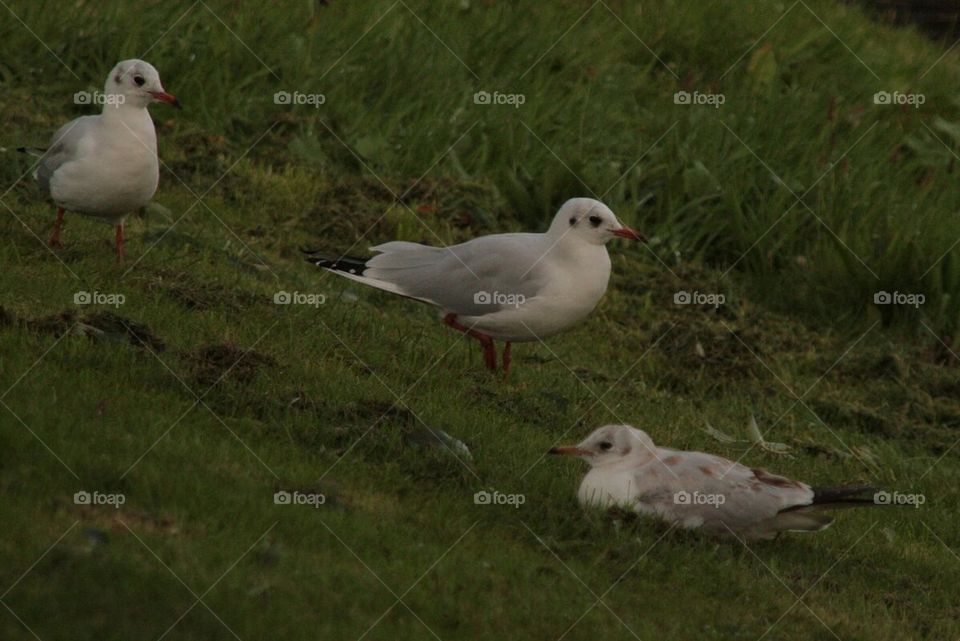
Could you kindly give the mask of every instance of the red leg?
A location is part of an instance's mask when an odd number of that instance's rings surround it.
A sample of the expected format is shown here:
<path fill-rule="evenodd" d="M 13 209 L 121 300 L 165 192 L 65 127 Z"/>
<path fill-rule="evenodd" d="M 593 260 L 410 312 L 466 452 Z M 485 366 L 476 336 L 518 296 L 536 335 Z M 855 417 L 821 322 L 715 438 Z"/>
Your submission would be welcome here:
<path fill-rule="evenodd" d="M 117 263 L 124 263 L 124 243 L 123 224 L 121 223 L 116 226 L 116 245 Z"/>
<path fill-rule="evenodd" d="M 61 247 L 63 246 L 60 239 L 60 234 L 64 213 L 64 208 L 58 206 L 57 211 L 57 215 L 54 226 L 53 231 L 49 240 L 49 245 L 53 247 Z"/>
<path fill-rule="evenodd" d="M 483 347 L 486 367 L 491 370 L 496 370 L 496 362 L 497 358 L 496 351 L 492 337 L 488 335 L 465 326 L 456 321 L 457 315 L 453 313 L 449 313 L 444 317 L 443 322 L 454 329 L 477 339 Z"/>
<path fill-rule="evenodd" d="M 511 342 L 507 341 L 504 346 L 502 358 L 504 375 L 508 375 L 509 373 L 511 361 Z"/>
<path fill-rule="evenodd" d="M 496 371 L 497 367 L 497 352 L 492 338 L 490 338 L 488 342 L 480 341 L 484 348 L 484 358 L 486 367 L 492 371 Z"/>

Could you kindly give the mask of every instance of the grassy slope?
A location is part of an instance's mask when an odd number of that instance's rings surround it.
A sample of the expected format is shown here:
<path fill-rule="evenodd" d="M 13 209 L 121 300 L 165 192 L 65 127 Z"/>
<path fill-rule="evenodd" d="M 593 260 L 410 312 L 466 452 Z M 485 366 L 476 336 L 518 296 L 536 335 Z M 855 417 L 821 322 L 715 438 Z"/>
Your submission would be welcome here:
<path fill-rule="evenodd" d="M 232 638 L 289 638 L 358 638 L 412 638 L 540 638 L 624 638 L 738 638 L 829 638 L 891 639 L 957 636 L 957 608 L 949 591 L 960 576 L 955 527 L 957 463 L 950 449 L 960 417 L 960 376 L 918 320 L 951 334 L 951 260 L 917 278 L 957 237 L 951 152 L 932 136 L 949 140 L 957 62 L 952 54 L 915 82 L 943 51 L 910 34 L 885 31 L 832 2 L 809 5 L 882 78 L 879 82 L 800 4 L 720 81 L 715 81 L 788 7 L 672 3 L 662 8 L 609 5 L 669 65 L 679 82 L 600 4 L 520 79 L 590 4 L 523 10 L 476 3 L 467 11 L 410 4 L 434 35 L 404 6 L 381 3 L 240 10 L 232 4 L 197 5 L 146 55 L 189 108 L 180 114 L 154 108 L 166 166 L 156 208 L 129 222 L 131 271 L 112 264 L 106 227 L 70 216 L 59 260 L 42 246 L 52 214 L 26 179 L 2 197 L 15 214 L 2 218 L 0 357 L 1 426 L 2 577 L 3 603 L 0 637 L 31 638 L 19 618 L 41 638 L 157 638 L 189 609 L 166 638 Z M 657 236 L 652 250 L 615 245 L 613 287 L 587 324 L 544 345 L 518 346 L 515 375 L 506 383 L 482 373 L 477 347 L 442 329 L 426 309 L 311 272 L 295 250 L 320 239 L 341 250 L 391 237 L 447 243 L 492 229 L 541 228 L 563 198 L 613 186 L 605 198 L 625 218 Z M 633 423 L 673 446 L 711 449 L 820 484 L 861 479 L 928 496 L 925 508 L 847 513 L 828 533 L 744 547 L 609 515 L 580 513 L 572 494 L 584 469 L 574 462 L 541 459 L 548 446 L 613 421 Z M 190 6 L 155 2 L 134 13 L 123 3 L 79 3 L 69 17 L 36 3 L 16 3 L 12 9 L 84 80 L 78 81 L 13 18 L 0 21 L 3 147 L 40 143 L 61 120 L 87 111 L 66 103 L 73 91 L 95 87 L 116 57 L 140 55 Z M 799 195 L 836 163 L 805 200 L 880 278 L 876 279 L 799 205 L 728 274 L 723 273 L 795 200 L 729 131 L 734 131 Z M 139 323 L 164 343 L 145 347 L 94 310 L 71 304 L 76 290 L 123 293 L 127 302 L 114 313 Z M 794 457 L 720 445 L 701 430 L 705 422 L 742 437 L 752 414 L 770 439 L 792 445 Z M 891 327 L 869 302 L 875 289 L 928 292 L 930 305 Z M 670 96 L 681 87 L 725 92 L 727 102 L 719 112 L 675 106 Z M 918 112 L 873 107 L 874 90 L 924 90 L 928 103 Z M 729 303 L 717 311 L 673 306 L 676 290 L 725 291 Z M 273 505 L 274 490 L 322 491 L 330 499 L 323 509 Z M 476 107 L 471 93 L 481 88 L 526 94 L 522 109 Z M 279 108 L 271 102 L 277 89 L 326 93 L 324 108 Z M 71 495 L 80 489 L 125 493 L 123 509 L 77 507 Z M 426 426 L 443 430 L 470 445 L 471 460 L 423 443 Z M 522 508 L 475 506 L 472 493 L 484 488 L 525 494 Z M 327 294 L 321 309 L 272 304 L 277 289 Z M 29 165 L 9 152 L 0 164 L 3 185 L 13 185 Z M 268 71 L 214 16 L 219 16 L 274 72 Z M 635 168 L 630 165 L 673 126 Z"/>

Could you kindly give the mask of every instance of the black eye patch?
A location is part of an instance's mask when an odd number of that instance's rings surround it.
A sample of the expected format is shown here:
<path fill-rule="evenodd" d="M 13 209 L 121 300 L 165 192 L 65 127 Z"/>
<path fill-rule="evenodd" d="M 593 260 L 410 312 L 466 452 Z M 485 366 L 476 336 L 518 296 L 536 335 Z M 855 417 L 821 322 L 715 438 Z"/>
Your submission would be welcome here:
<path fill-rule="evenodd" d="M 575 226 L 577 222 L 577 218 L 575 217 L 571 217 L 569 220 L 570 227 L 571 226 Z"/>
<path fill-rule="evenodd" d="M 591 225 L 595 228 L 599 226 L 602 222 L 602 218 L 599 216 L 594 215 L 589 217 L 589 221 Z"/>

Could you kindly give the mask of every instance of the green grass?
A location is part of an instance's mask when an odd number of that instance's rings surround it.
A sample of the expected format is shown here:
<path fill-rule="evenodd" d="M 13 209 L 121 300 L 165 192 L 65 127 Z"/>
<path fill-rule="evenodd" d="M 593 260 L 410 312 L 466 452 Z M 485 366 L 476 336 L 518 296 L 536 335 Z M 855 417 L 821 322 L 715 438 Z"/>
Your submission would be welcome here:
<path fill-rule="evenodd" d="M 917 34 L 872 23 L 855 8 L 830 2 L 788 3 L 546 3 L 515 6 L 474 1 L 461 3 L 144 3 L 14 3 L 0 10 L 0 117 L 0 202 L 0 523 L 0 636 L 4 639 L 253 639 L 564 638 L 869 639 L 956 638 L 960 538 L 955 531 L 960 372 L 952 352 L 958 309 L 956 150 L 960 109 L 954 94 L 960 58 Z M 429 309 L 316 272 L 300 260 L 298 247 L 320 245 L 361 253 L 371 244 L 396 237 L 438 244 L 501 230 L 542 229 L 565 198 L 593 193 L 654 239 L 648 249 L 615 243 L 611 289 L 587 323 L 546 343 L 515 346 L 515 370 L 506 382 L 483 371 L 478 346 L 442 327 Z M 581 463 L 544 458 L 544 451 L 610 422 L 630 422 L 669 446 L 711 450 L 817 484 L 864 481 L 927 497 L 923 507 L 850 511 L 827 532 L 747 546 L 576 506 Z M 164 169 L 154 205 L 128 221 L 128 264 L 114 265 L 109 228 L 68 213 L 61 252 L 44 247 L 54 212 L 27 176 L 30 160 L 11 151 L 21 145 L 42 145 L 61 122 L 91 110 L 70 103 L 74 91 L 97 89 L 114 62 L 145 54 L 187 109 L 154 108 Z M 790 445 L 789 457 L 712 439 L 706 423 L 746 441 L 751 416 L 770 440 Z M 877 90 L 923 93 L 927 101 L 917 110 L 873 104 Z M 879 290 L 925 294 L 920 310 L 873 305 Z M 725 293 L 720 309 L 673 305 L 679 290 Z M 673 104 L 678 90 L 724 93 L 720 109 Z M 75 506 L 79 490 L 124 494 L 122 508 Z M 322 508 L 273 504 L 278 490 L 323 493 Z M 484 489 L 524 495 L 521 507 L 475 505 L 474 493 Z M 524 94 L 522 107 L 474 105 L 479 90 Z M 325 94 L 320 107 L 274 105 L 276 91 Z M 326 295 L 320 307 L 274 305 L 280 290 Z M 119 307 L 74 305 L 77 291 L 123 294 Z M 427 438 L 437 428 L 467 445 L 470 455 Z"/>

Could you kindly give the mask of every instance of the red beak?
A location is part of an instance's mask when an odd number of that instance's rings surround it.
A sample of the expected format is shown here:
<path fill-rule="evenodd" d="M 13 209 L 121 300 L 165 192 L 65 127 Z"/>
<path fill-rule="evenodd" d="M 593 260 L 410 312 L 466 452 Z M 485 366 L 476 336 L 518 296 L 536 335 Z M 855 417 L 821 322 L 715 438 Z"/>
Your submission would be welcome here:
<path fill-rule="evenodd" d="M 169 104 L 178 109 L 182 109 L 180 102 L 174 95 L 160 91 L 150 91 L 149 93 L 158 101 Z"/>
<path fill-rule="evenodd" d="M 551 448 L 547 454 L 573 456 L 581 456 L 586 455 L 589 453 L 576 446 L 563 446 Z"/>
<path fill-rule="evenodd" d="M 614 235 L 625 238 L 646 243 L 648 242 L 648 239 L 642 234 L 628 227 L 623 227 L 612 232 Z"/>

